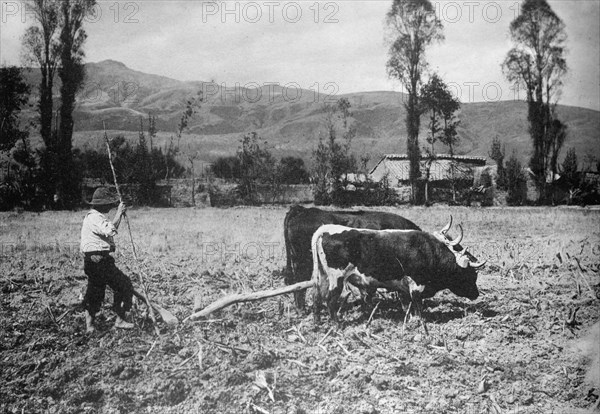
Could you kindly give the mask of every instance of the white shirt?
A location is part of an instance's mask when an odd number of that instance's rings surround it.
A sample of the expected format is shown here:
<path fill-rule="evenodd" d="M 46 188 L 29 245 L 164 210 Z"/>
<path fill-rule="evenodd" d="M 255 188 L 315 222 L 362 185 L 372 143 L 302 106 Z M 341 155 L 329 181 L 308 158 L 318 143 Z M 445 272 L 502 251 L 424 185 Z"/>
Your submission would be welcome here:
<path fill-rule="evenodd" d="M 84 219 L 81 231 L 81 237 L 80 250 L 82 253 L 98 251 L 114 251 L 115 245 L 113 238 L 117 233 L 117 230 L 112 222 L 107 219 L 103 214 L 92 208 L 86 215 Z"/>

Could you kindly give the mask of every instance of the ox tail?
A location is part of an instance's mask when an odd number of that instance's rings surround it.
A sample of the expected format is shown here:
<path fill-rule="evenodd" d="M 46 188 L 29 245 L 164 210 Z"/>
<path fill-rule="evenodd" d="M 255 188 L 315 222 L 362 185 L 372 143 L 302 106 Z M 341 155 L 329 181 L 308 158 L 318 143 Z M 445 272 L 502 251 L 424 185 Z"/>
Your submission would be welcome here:
<path fill-rule="evenodd" d="M 313 235 L 311 239 L 311 251 L 313 263 L 312 281 L 313 283 L 313 314 L 316 323 L 320 318 L 320 311 L 323 299 L 322 294 L 321 279 L 321 271 L 320 256 L 318 250 L 322 248 L 322 230 L 320 227 Z"/>
<path fill-rule="evenodd" d="M 329 271 L 325 253 L 323 248 L 322 241 L 323 234 L 328 231 L 327 226 L 321 226 L 313 235 L 311 241 L 311 251 L 313 262 L 313 268 L 312 279 L 315 289 L 313 302 L 315 306 L 319 307 L 323 299 L 323 295 L 326 295 L 329 288 L 328 278 L 329 274 Z"/>
<path fill-rule="evenodd" d="M 332 225 L 323 225 L 313 234 L 311 242 L 311 250 L 313 261 L 313 270 L 312 279 L 315 286 L 325 289 L 323 277 L 326 277 L 329 292 L 330 291 L 334 290 L 340 277 L 344 277 L 344 282 L 353 271 L 354 271 L 355 267 L 352 263 L 348 263 L 347 267 L 339 274 L 338 273 L 329 268 L 325 252 L 324 252 L 322 240 L 324 234 L 327 233 L 335 234 L 348 229 L 342 226 Z"/>
<path fill-rule="evenodd" d="M 317 291 L 319 291 L 320 287 L 321 277 L 321 267 L 320 258 L 324 256 L 320 254 L 319 250 L 323 251 L 322 250 L 322 234 L 323 236 L 322 228 L 319 228 L 313 235 L 311 241 L 311 251 L 313 262 L 313 266 L 312 279 L 314 284 Z"/>

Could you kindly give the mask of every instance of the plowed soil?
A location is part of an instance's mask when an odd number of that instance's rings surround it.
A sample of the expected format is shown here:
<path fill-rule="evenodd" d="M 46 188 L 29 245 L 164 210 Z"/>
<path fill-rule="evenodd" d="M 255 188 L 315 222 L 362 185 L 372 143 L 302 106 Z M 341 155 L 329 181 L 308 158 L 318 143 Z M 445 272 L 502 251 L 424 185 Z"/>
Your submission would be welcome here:
<path fill-rule="evenodd" d="M 99 317 L 97 332 L 86 335 L 80 296 L 86 282 L 77 245 L 83 213 L 3 214 L 1 223 L 0 282 L 0 413 L 292 413 L 296 414 L 365 413 L 553 413 L 560 414 L 599 412 L 599 292 L 600 214 L 585 210 L 513 209 L 481 210 L 434 208 L 397 211 L 429 231 L 442 226 L 450 212 L 465 229 L 465 243 L 477 256 L 490 261 L 478 279 L 481 296 L 473 302 L 444 291 L 426 302 L 424 317 L 429 336 L 416 320 L 407 321 L 397 301 L 390 295 L 378 295 L 365 314 L 357 303 L 344 315 L 342 327 L 334 327 L 324 315 L 321 325 L 314 325 L 312 315 L 296 312 L 290 295 L 229 307 L 203 320 L 170 326 L 159 322 L 160 336 L 156 336 L 144 305 L 138 304 L 130 315 L 136 326 L 132 331 L 115 330 L 110 293 Z M 142 263 L 133 261 L 125 226 L 118 237 L 117 265 L 139 286 L 140 268 L 146 274 L 151 298 L 182 320 L 196 307 L 201 308 L 227 294 L 283 287 L 282 270 L 285 264 L 282 230 L 285 208 L 253 208 L 221 210 L 135 210 L 130 213 L 132 229 Z"/>

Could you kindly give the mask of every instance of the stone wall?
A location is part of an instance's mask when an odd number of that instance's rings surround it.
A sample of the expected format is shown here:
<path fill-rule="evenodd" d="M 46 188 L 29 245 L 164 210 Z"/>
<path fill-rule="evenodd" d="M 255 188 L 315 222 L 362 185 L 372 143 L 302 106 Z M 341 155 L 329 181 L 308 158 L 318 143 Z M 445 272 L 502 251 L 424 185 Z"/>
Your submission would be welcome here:
<path fill-rule="evenodd" d="M 312 203 L 314 199 L 311 185 L 281 185 L 278 189 L 274 190 L 267 186 L 259 186 L 257 189 L 256 202 L 260 204 L 282 204 L 305 203 Z M 213 183 L 210 187 L 210 201 L 212 206 L 218 207 L 239 205 L 244 203 L 235 184 L 217 183 Z"/>
<path fill-rule="evenodd" d="M 312 186 L 307 184 L 301 185 L 282 185 L 278 190 L 274 191 L 267 187 L 259 187 L 257 193 L 259 203 L 272 204 L 312 203 L 314 200 Z"/>

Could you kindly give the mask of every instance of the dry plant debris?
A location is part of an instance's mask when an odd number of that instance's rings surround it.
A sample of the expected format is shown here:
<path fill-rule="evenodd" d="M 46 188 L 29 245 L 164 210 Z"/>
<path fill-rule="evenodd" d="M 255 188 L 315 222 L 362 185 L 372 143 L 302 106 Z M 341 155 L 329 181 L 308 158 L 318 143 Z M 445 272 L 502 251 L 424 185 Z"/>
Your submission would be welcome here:
<path fill-rule="evenodd" d="M 452 209 L 452 214 L 474 236 L 473 250 L 492 264 L 479 274 L 480 298 L 472 302 L 444 292 L 425 303 L 426 335 L 417 319 L 408 321 L 395 299 L 380 297 L 367 313 L 351 305 L 341 328 L 332 328 L 327 319 L 315 328 L 310 315 L 296 313 L 290 295 L 231 306 L 199 321 L 176 325 L 159 324 L 161 337 L 156 337 L 146 315 L 135 313 L 136 329 L 126 332 L 114 329 L 109 297 L 100 317 L 98 332 L 86 336 L 78 297 L 85 280 L 77 250 L 63 247 L 77 239 L 80 220 L 76 213 L 2 214 L 0 240 L 4 245 L 0 266 L 0 413 L 272 413 L 377 413 L 381 414 L 412 413 L 574 413 L 599 407 L 600 386 L 592 371 L 598 364 L 597 351 L 599 300 L 600 217 L 597 212 L 571 209 Z M 156 304 L 170 310 L 182 321 L 198 301 L 204 307 L 227 294 L 266 290 L 282 286 L 284 207 L 216 210 L 132 210 L 130 215 L 151 295 Z M 435 229 L 447 218 L 448 208 L 405 209 L 399 213 L 429 229 Z M 235 243 L 279 244 L 272 255 L 249 258 Z M 136 266 L 127 267 L 131 251 L 118 251 L 116 260 L 133 276 Z M 223 243 L 230 249 L 207 255 L 207 243 Z"/>

